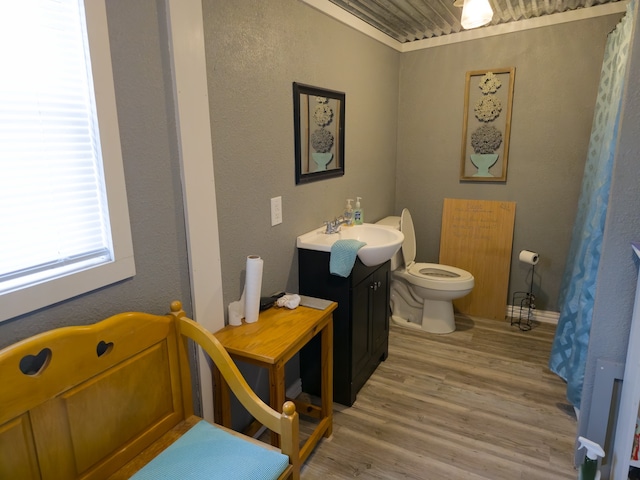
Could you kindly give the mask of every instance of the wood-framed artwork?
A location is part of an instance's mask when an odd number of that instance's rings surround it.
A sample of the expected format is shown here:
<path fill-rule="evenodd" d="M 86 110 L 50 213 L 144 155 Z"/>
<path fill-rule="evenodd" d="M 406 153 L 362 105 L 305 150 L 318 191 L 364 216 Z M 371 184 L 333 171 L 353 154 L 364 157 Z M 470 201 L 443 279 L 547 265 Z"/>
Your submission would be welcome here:
<path fill-rule="evenodd" d="M 466 73 L 461 162 L 460 167 L 460 180 L 479 182 L 505 182 L 507 174 L 512 105 L 515 75 L 515 67 L 470 71 Z"/>
<path fill-rule="evenodd" d="M 302 84 L 294 82 L 293 87 L 295 146 L 295 172 L 296 184 L 300 184 L 344 175 L 345 160 L 344 155 L 345 123 L 345 93 Z"/>

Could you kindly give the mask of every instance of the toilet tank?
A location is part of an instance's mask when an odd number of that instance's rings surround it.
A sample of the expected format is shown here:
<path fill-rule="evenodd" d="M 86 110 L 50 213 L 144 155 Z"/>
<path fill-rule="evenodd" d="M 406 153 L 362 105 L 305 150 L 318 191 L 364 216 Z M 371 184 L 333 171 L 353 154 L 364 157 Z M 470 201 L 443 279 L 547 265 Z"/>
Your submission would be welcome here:
<path fill-rule="evenodd" d="M 376 222 L 378 224 L 392 227 L 400 231 L 400 216 L 387 216 Z M 391 259 L 390 267 L 392 271 L 398 269 L 403 263 L 402 253 L 402 249 L 399 249 L 398 251 Z"/>

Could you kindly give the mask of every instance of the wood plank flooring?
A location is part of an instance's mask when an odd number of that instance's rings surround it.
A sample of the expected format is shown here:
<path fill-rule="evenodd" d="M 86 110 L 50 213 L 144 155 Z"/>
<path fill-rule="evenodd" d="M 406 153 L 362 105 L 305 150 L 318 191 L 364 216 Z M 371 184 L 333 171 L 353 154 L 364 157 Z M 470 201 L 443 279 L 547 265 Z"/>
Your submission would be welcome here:
<path fill-rule="evenodd" d="M 555 325 L 535 324 L 531 331 L 523 332 L 508 322 L 458 316 L 456 320 L 457 330 L 450 335 L 436 335 L 391 326 L 389 359 L 383 362 L 360 392 L 352 408 L 335 404 L 333 436 L 320 442 L 301 470 L 303 480 L 357 478 L 361 479 L 480 480 L 575 480 L 577 473 L 572 464 L 576 424 L 572 408 L 565 397 L 565 383 L 549 371 L 547 366 Z"/>

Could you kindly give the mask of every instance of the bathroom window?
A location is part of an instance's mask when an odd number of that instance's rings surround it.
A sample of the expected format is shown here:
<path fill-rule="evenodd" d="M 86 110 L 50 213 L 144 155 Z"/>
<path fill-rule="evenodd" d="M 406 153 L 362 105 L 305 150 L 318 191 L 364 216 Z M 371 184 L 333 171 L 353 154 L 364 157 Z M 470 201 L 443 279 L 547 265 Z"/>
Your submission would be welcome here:
<path fill-rule="evenodd" d="M 0 77 L 0 177 L 3 183 L 0 194 L 0 322 L 132 276 L 135 272 L 114 95 L 104 1 L 60 0 L 8 0 L 0 3 L 0 61 L 3 71 Z"/>

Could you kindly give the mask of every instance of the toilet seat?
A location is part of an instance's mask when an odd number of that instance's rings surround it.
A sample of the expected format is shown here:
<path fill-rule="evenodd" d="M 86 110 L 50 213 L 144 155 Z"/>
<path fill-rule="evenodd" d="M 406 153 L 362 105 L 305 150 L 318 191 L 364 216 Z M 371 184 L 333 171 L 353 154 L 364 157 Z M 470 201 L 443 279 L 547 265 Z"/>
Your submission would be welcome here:
<path fill-rule="evenodd" d="M 474 277 L 467 271 L 451 266 L 438 264 L 424 263 L 411 263 L 408 268 L 395 272 L 399 277 L 403 278 L 410 283 L 420 287 L 427 288 L 432 290 L 453 291 L 457 291 L 469 289 L 474 286 Z"/>
<path fill-rule="evenodd" d="M 402 246 L 402 255 L 405 265 L 405 270 L 396 272 L 411 283 L 418 286 L 435 290 L 446 290 L 457 291 L 473 288 L 474 284 L 474 279 L 473 275 L 462 269 L 455 267 L 446 265 L 429 263 L 415 263 L 416 251 L 416 240 L 414 227 L 411 215 L 408 209 L 404 208 L 401 214 L 400 223 L 400 229 L 405 236 Z"/>
<path fill-rule="evenodd" d="M 450 270 L 445 270 L 441 268 L 437 268 L 428 266 L 423 268 L 419 265 L 414 269 L 415 265 L 408 271 L 412 274 L 417 275 L 424 275 L 430 277 L 437 277 L 434 279 L 440 279 L 445 280 L 449 278 L 459 278 L 461 275 L 457 273 Z M 415 271 L 417 268 L 417 272 Z"/>

